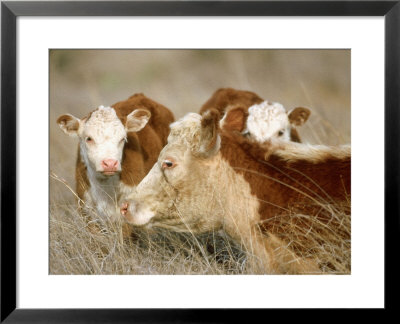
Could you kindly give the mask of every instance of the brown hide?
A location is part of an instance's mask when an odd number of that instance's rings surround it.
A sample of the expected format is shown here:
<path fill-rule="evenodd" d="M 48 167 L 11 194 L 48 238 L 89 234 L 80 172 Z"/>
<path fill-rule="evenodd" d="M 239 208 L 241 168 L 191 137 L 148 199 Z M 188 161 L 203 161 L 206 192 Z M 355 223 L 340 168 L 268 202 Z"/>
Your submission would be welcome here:
<path fill-rule="evenodd" d="M 123 124 L 125 124 L 126 116 L 135 109 L 141 108 L 149 110 L 151 113 L 151 117 L 148 123 L 145 128 L 151 127 L 157 135 L 161 141 L 162 147 L 167 143 L 167 139 L 169 132 L 169 125 L 174 121 L 174 117 L 172 113 L 169 109 L 162 105 L 150 99 L 143 94 L 139 93 L 133 95 L 126 100 L 115 103 L 112 107 L 116 110 L 117 115 L 121 120 Z M 142 144 L 144 139 L 147 144 L 147 140 L 152 140 L 146 137 L 150 134 L 143 134 L 139 136 L 139 139 L 143 139 L 141 142 Z"/>
<path fill-rule="evenodd" d="M 267 220 L 281 214 L 287 214 L 292 212 L 301 213 L 305 215 L 316 215 L 322 209 L 324 204 L 336 204 L 350 199 L 351 187 L 351 157 L 339 158 L 332 155 L 320 162 L 314 162 L 300 159 L 292 162 L 287 162 L 270 151 L 272 144 L 267 143 L 263 145 L 250 141 L 239 134 L 225 132 L 221 133 L 221 155 L 233 168 L 237 173 L 242 174 L 250 185 L 252 193 L 257 197 L 260 203 L 259 211 L 262 220 Z M 266 159 L 266 153 L 270 154 Z"/>
<path fill-rule="evenodd" d="M 200 110 L 200 114 L 202 114 L 206 111 L 212 108 L 217 109 L 220 114 L 220 118 L 222 118 L 225 111 L 229 106 L 235 105 L 239 105 L 243 106 L 247 109 L 254 104 L 258 104 L 264 101 L 264 100 L 254 93 L 249 91 L 238 90 L 231 88 L 221 88 L 216 91 L 203 105 Z"/>
<path fill-rule="evenodd" d="M 232 132 L 236 131 L 237 132 L 242 132 L 246 126 L 246 122 L 249 114 L 248 111 L 248 107 L 241 105 L 235 105 L 233 106 L 228 108 L 226 111 L 225 119 L 223 124 L 223 128 L 225 131 Z"/>
<path fill-rule="evenodd" d="M 290 139 L 292 142 L 301 143 L 301 140 L 297 130 L 293 127 L 290 130 Z"/>
<path fill-rule="evenodd" d="M 132 186 L 138 184 L 144 177 L 155 163 L 161 150 L 167 142 L 167 138 L 169 133 L 169 126 L 174 120 L 173 114 L 164 106 L 148 98 L 140 93 L 132 96 L 128 99 L 117 103 L 112 106 L 124 125 L 126 121 L 126 116 L 134 110 L 140 108 L 149 110 L 151 113 L 151 117 L 147 125 L 140 131 L 136 133 L 132 132 L 128 133 L 128 141 L 125 145 L 122 165 L 121 180 L 124 184 Z"/>

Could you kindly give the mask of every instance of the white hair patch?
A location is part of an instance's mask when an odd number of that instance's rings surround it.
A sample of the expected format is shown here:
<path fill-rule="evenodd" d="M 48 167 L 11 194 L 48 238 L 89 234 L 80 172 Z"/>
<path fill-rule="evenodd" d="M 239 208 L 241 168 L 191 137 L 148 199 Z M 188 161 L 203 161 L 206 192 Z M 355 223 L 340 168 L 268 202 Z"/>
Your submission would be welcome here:
<path fill-rule="evenodd" d="M 279 103 L 273 103 L 265 101 L 260 104 L 253 105 L 248 109 L 249 114 L 246 125 L 247 127 L 246 131 L 256 140 L 260 142 L 264 142 L 274 137 L 278 137 L 284 140 L 290 141 L 290 123 L 285 108 Z"/>

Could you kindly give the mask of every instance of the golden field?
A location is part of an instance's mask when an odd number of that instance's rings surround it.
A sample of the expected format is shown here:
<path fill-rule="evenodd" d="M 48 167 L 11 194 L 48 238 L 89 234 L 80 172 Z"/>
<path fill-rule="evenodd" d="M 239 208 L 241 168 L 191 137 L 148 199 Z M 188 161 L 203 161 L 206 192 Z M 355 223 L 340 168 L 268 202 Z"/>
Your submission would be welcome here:
<path fill-rule="evenodd" d="M 86 225 L 78 214 L 74 194 L 74 172 L 78 140 L 65 135 L 56 124 L 56 118 L 66 112 L 81 118 L 100 105 L 109 105 L 140 92 L 169 108 L 178 119 L 188 112 L 198 112 L 199 108 L 218 88 L 227 87 L 253 91 L 263 98 L 281 103 L 289 110 L 300 105 L 312 110 L 311 118 L 299 130 L 303 142 L 333 145 L 350 143 L 351 134 L 350 59 L 350 50 L 51 50 L 50 55 L 50 203 L 50 274 L 250 274 L 254 272 L 246 266 L 246 258 L 239 245 L 222 233 L 212 233 L 198 237 L 172 234 L 162 231 L 156 234 L 140 231 L 138 242 L 123 242 L 119 228 L 114 224 L 106 224 L 104 232 L 96 236 L 86 230 Z M 285 226 L 285 235 L 288 241 L 302 240 L 319 259 L 322 273 L 350 273 L 350 201 L 348 206 L 332 211 L 329 206 L 325 212 L 332 214 L 333 221 L 342 224 L 344 234 L 336 235 L 319 224 L 313 224 L 316 233 L 297 233 L 295 227 Z M 286 224 L 295 224 L 300 215 L 292 215 L 292 219 L 285 219 Z"/>

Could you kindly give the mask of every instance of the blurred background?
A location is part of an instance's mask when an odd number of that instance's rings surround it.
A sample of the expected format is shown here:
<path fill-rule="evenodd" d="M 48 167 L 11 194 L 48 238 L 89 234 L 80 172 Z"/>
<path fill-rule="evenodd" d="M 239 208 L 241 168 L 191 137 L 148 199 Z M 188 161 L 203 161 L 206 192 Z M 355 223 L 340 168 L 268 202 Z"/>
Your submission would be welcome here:
<path fill-rule="evenodd" d="M 68 113 L 81 118 L 100 105 L 111 105 L 141 91 L 147 96 L 169 108 L 178 119 L 188 112 L 198 112 L 200 107 L 218 88 L 227 87 L 252 91 L 265 99 L 283 104 L 287 110 L 300 106 L 311 108 L 312 114 L 306 124 L 298 129 L 303 142 L 332 145 L 350 143 L 351 133 L 350 127 L 351 81 L 351 50 L 50 50 L 50 170 L 74 189 L 74 173 L 78 139 L 66 136 L 55 122 L 60 115 Z M 74 200 L 71 191 L 61 182 L 50 179 L 50 200 L 57 199 L 57 204 L 68 203 Z"/>

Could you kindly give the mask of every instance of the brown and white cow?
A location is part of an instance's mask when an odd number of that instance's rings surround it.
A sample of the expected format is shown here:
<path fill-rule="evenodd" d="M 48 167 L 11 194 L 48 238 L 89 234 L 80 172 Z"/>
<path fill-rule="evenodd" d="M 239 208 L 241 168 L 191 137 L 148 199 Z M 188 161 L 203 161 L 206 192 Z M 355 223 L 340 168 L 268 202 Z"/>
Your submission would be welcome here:
<path fill-rule="evenodd" d="M 243 137 L 239 132 L 229 131 L 218 132 L 218 112 L 210 109 L 203 117 L 192 112 L 171 125 L 171 130 L 167 144 L 161 152 L 157 162 L 131 195 L 126 203 L 122 205 L 121 212 L 128 222 L 137 226 L 158 227 L 180 232 L 200 233 L 212 230 L 224 229 L 228 234 L 240 241 L 255 259 L 262 262 L 262 271 L 269 273 L 304 273 L 318 271 L 318 265 L 313 261 L 300 258 L 268 228 L 268 220 L 294 210 L 305 215 L 315 215 L 328 204 L 332 204 L 349 199 L 350 191 L 350 172 L 351 158 L 349 146 L 337 147 L 313 146 L 282 141 L 273 141 L 263 144 L 258 143 Z M 235 120 L 235 125 L 240 125 L 239 121 Z"/>
<path fill-rule="evenodd" d="M 286 141 L 301 142 L 300 137 L 296 128 L 304 124 L 308 119 L 311 113 L 309 109 L 301 107 L 297 107 L 288 112 L 280 103 L 265 101 L 255 93 L 248 91 L 238 90 L 231 88 L 220 88 L 206 102 L 200 109 L 200 114 L 202 114 L 210 109 L 217 109 L 221 117 L 220 128 L 228 130 L 231 125 L 230 121 L 226 120 L 228 110 L 241 108 L 246 116 L 246 122 L 240 131 L 242 134 L 247 135 L 259 142 L 264 142 L 273 138 L 279 138 Z"/>
<path fill-rule="evenodd" d="M 169 125 L 174 119 L 173 115 L 169 109 L 141 94 L 135 94 L 126 100 L 116 103 L 110 107 L 101 106 L 82 119 L 77 118 L 71 115 L 63 115 L 58 118 L 57 123 L 66 134 L 79 137 L 78 155 L 76 163 L 76 190 L 84 213 L 89 209 L 94 209 L 101 219 L 112 219 L 119 215 L 117 202 L 124 193 L 128 192 L 143 179 L 156 161 L 162 147 L 166 144 L 169 131 Z"/>

